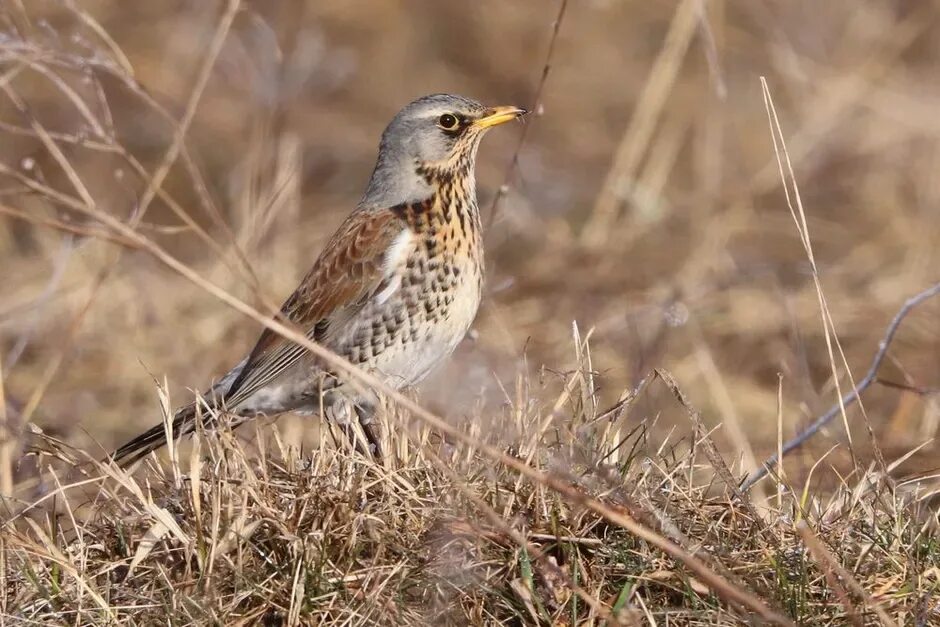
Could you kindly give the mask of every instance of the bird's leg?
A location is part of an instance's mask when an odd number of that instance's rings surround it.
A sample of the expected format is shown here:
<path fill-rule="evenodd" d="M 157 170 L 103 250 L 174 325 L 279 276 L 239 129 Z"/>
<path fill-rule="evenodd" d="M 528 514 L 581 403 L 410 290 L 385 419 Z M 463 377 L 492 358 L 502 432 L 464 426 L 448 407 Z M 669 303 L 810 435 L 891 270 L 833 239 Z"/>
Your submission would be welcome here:
<path fill-rule="evenodd" d="M 375 413 L 375 403 L 362 400 L 354 402 L 350 399 L 342 395 L 337 395 L 333 401 L 326 407 L 328 419 L 332 420 L 342 428 L 343 432 L 356 451 L 362 454 L 368 452 L 378 459 L 380 453 L 379 441 L 372 427 L 373 418 Z M 361 439 L 357 436 L 353 419 L 354 414 L 362 429 L 367 441 L 367 446 L 363 448 Z"/>
<path fill-rule="evenodd" d="M 374 421 L 376 410 L 376 406 L 374 402 L 367 402 L 361 401 L 355 404 L 355 410 L 358 417 L 358 420 L 368 442 L 371 453 L 376 460 L 380 460 L 382 455 L 381 449 L 380 440 L 375 431 L 375 426 Z"/>

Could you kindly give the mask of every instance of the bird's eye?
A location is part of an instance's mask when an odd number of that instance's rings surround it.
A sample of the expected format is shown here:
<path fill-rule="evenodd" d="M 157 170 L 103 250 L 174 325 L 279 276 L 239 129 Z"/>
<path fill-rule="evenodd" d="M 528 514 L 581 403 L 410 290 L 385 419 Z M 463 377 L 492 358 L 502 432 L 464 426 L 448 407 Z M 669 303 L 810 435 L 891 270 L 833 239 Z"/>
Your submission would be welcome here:
<path fill-rule="evenodd" d="M 449 114 L 444 114 L 439 117 L 438 123 L 441 128 L 447 131 L 452 131 L 456 129 L 459 125 L 459 121 L 455 115 Z"/>

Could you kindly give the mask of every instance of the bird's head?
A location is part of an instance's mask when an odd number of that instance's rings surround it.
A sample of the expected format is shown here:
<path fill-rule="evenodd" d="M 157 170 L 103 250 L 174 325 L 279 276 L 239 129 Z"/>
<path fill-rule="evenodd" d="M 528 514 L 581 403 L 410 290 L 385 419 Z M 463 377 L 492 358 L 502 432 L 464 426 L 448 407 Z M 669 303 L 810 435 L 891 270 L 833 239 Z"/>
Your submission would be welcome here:
<path fill-rule="evenodd" d="M 487 107 L 469 98 L 447 94 L 437 94 L 420 98 L 405 106 L 392 120 L 383 133 L 376 165 L 364 202 L 371 204 L 394 204 L 424 199 L 432 192 L 430 176 L 466 175 L 472 185 L 476 154 L 481 138 L 490 128 L 519 118 L 528 112 L 524 109 L 513 106 Z"/>

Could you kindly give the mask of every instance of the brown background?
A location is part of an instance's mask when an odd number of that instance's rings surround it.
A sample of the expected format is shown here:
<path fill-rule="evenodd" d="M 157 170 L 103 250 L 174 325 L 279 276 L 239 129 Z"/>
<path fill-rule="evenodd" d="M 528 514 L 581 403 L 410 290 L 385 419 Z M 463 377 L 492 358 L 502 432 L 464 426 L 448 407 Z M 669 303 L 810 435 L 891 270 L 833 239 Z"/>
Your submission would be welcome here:
<path fill-rule="evenodd" d="M 560 30 L 540 115 L 533 118 L 512 184 L 486 242 L 491 274 L 474 336 L 419 394 L 423 403 L 457 423 L 473 415 L 497 425 L 523 371 L 534 399 L 552 403 L 560 374 L 575 365 L 572 321 L 590 341 L 603 406 L 655 367 L 667 368 L 710 424 L 725 423 L 715 436 L 732 454 L 763 456 L 775 447 L 778 385 L 781 380 L 786 434 L 832 404 L 836 394 L 811 270 L 780 184 L 759 78 L 767 76 L 795 170 L 823 288 L 848 364 L 860 379 L 891 316 L 906 298 L 940 279 L 940 123 L 940 9 L 931 2 L 707 2 L 706 23 L 676 17 L 678 2 L 571 1 Z M 532 105 L 558 9 L 556 2 L 313 1 L 244 2 L 210 76 L 185 141 L 212 198 L 257 273 L 269 302 L 285 298 L 364 187 L 384 123 L 406 102 L 427 92 L 458 92 L 488 103 Z M 125 251 L 117 261 L 110 245 L 0 216 L 0 355 L 12 424 L 33 394 L 41 400 L 32 421 L 82 447 L 111 446 L 158 419 L 155 379 L 167 378 L 175 399 L 225 371 L 249 348 L 259 328 L 140 251 Z M 113 119 L 111 138 L 153 172 L 172 140 L 173 128 L 130 88 L 90 61 L 116 56 L 80 13 L 99 23 L 126 56 L 138 83 L 176 120 L 180 119 L 225 6 L 211 1 L 136 2 L 105 0 L 69 3 L 31 0 L 4 4 L 6 38 L 0 44 L 4 80 L 48 130 L 95 139 L 95 132 L 67 94 L 66 85 L 98 120 Z M 890 460 L 937 434 L 939 398 L 877 386 L 864 396 L 867 413 Z M 940 301 L 912 314 L 892 348 L 883 378 L 934 390 L 940 386 Z M 126 220 L 147 185 L 117 155 L 65 143 L 63 149 L 100 207 Z M 252 289 L 157 198 L 140 228 L 214 282 L 255 303 Z M 29 124 L 3 93 L 1 162 L 73 195 L 75 190 L 38 141 L 13 129 Z M 477 168 L 481 205 L 488 211 L 522 130 L 519 126 L 489 134 Z M 636 155 L 635 167 L 622 170 L 617 217 L 594 238 L 584 236 L 619 149 Z M 176 165 L 164 188 L 220 243 L 231 251 L 225 230 L 213 221 L 185 168 Z M 629 420 L 657 420 L 657 433 L 688 434 L 689 422 L 660 387 L 647 393 Z M 32 195 L 6 176 L 3 203 L 35 216 L 84 220 Z M 804 452 L 803 465 L 845 438 L 840 422 Z M 933 465 L 937 445 L 928 445 L 900 474 Z M 861 416 L 852 409 L 855 441 L 865 450 Z M 299 421 L 281 420 L 296 439 Z"/>

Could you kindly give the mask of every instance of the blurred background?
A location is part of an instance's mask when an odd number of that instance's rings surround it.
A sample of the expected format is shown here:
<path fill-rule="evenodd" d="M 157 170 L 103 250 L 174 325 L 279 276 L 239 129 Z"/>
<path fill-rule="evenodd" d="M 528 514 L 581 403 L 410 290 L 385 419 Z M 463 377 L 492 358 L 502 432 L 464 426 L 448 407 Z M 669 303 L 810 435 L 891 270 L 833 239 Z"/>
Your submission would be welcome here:
<path fill-rule="evenodd" d="M 523 126 L 489 134 L 478 159 L 479 197 L 487 222 L 497 194 L 500 202 L 486 240 L 489 272 L 485 300 L 470 337 L 418 395 L 424 405 L 458 424 L 475 415 L 496 426 L 523 383 L 534 402 L 552 403 L 565 372 L 577 366 L 573 328 L 589 341 L 601 409 L 656 368 L 667 368 L 709 425 L 720 425 L 714 439 L 747 470 L 776 447 L 778 412 L 787 438 L 837 400 L 813 273 L 783 193 L 760 82 L 766 76 L 793 164 L 822 286 L 841 345 L 856 380 L 862 377 L 892 316 L 905 299 L 940 279 L 940 4 L 893 1 L 669 1 L 578 0 L 564 13 L 536 113 L 528 119 L 516 169 L 510 169 Z M 15 463 L 27 440 L 26 420 L 86 450 L 101 452 L 160 420 L 156 382 L 168 381 L 174 405 L 232 366 L 250 348 L 260 328 L 141 251 L 106 242 L 99 227 L 52 192 L 93 200 L 98 208 L 135 226 L 210 280 L 254 304 L 282 302 L 365 187 L 383 126 L 408 100 L 434 92 L 457 92 L 488 103 L 534 106 L 559 7 L 556 2 L 504 2 L 245 0 L 239 4 L 202 0 L 4 0 L 0 33 L 0 357 L 8 430 L 4 451 Z M 940 298 L 908 317 L 879 375 L 883 380 L 864 394 L 865 408 L 888 462 L 936 436 L 940 415 Z M 691 423 L 665 389 L 652 387 L 631 410 L 627 423 L 654 422 L 656 433 L 677 440 L 691 433 Z M 797 477 L 845 435 L 841 418 L 789 462 Z M 901 474 L 931 469 L 939 448 L 931 442 L 897 470 Z M 861 460 L 871 453 L 858 407 L 847 412 Z M 72 166 L 65 170 L 44 146 L 35 128 L 44 128 Z M 305 424 L 288 416 L 278 422 L 289 440 L 301 441 Z M 837 467 L 848 459 L 842 446 L 827 459 Z M 842 391 L 852 388 L 836 351 Z M 176 156 L 173 137 L 185 138 Z"/>

